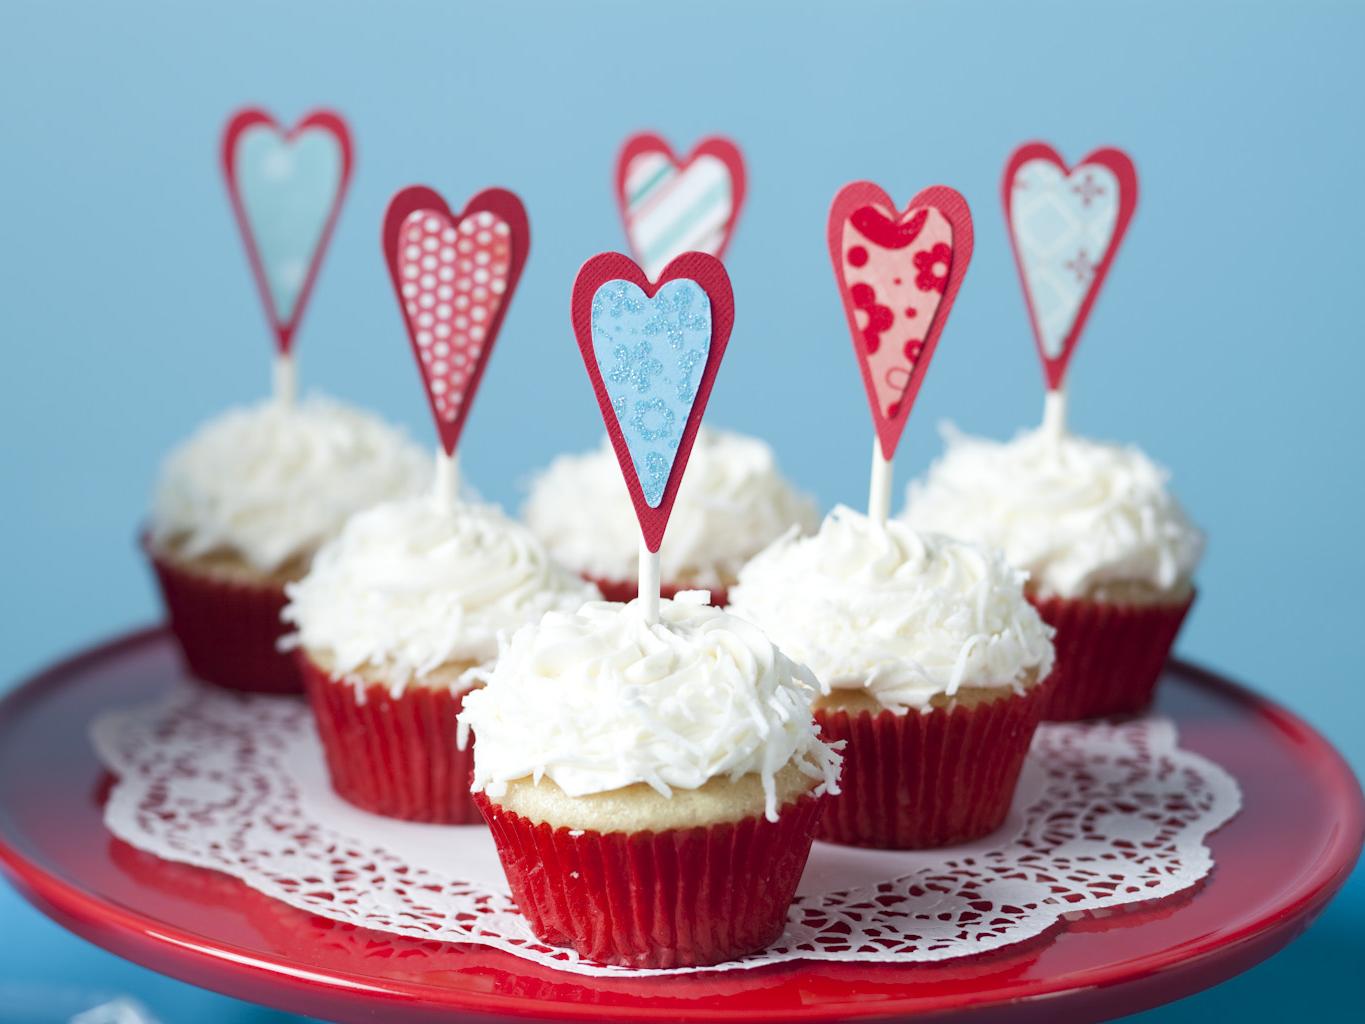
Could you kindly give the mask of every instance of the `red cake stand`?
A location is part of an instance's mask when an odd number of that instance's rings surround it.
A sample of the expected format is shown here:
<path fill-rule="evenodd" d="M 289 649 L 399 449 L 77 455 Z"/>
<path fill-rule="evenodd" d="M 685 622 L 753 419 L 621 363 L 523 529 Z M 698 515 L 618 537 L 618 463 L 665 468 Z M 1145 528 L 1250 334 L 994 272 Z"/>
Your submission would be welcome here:
<path fill-rule="evenodd" d="M 1204 670 L 1174 662 L 1164 681 L 1159 709 L 1177 722 L 1183 747 L 1202 753 L 1229 770 L 1243 788 L 1244 809 L 1209 839 L 1217 867 L 1197 889 L 1164 902 L 1069 922 L 1040 939 L 976 958 L 915 965 L 797 962 L 753 970 L 633 979 L 590 978 L 554 971 L 489 948 L 425 942 L 335 924 L 268 899 L 229 876 L 159 860 L 112 838 L 102 825 L 101 804 L 110 783 L 87 740 L 87 724 L 104 710 L 151 701 L 182 679 L 170 635 L 156 628 L 123 637 L 53 666 L 0 701 L 0 864 L 31 902 L 72 931 L 132 961 L 204 987 L 291 1011 L 341 1022 L 423 1022 L 502 1019 L 597 1021 L 799 1021 L 941 1019 L 1018 1021 L 1097 1020 L 1133 1013 L 1211 986 L 1261 961 L 1303 931 L 1343 883 L 1361 850 L 1365 818 L 1360 787 L 1342 758 L 1319 734 L 1286 710 Z"/>

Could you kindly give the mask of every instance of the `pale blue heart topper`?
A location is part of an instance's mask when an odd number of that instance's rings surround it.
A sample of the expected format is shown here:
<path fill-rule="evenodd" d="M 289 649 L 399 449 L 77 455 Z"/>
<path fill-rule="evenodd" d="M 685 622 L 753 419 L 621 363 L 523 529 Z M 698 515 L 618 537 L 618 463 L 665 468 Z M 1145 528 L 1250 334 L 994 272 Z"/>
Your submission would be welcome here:
<path fill-rule="evenodd" d="M 685 427 L 697 397 L 698 383 L 705 367 L 711 343 L 712 317 L 710 298 L 695 280 L 677 279 L 665 283 L 651 299 L 634 283 L 616 278 L 601 285 L 593 295 L 591 307 L 591 335 L 594 354 L 611 406 L 632 460 L 641 491 L 650 508 L 659 508 L 670 476 Z"/>
<path fill-rule="evenodd" d="M 244 131 L 235 149 L 234 170 L 244 210 L 258 252 L 278 323 L 288 323 L 294 315 L 297 303 L 340 188 L 344 160 L 341 144 L 328 130 L 306 129 L 290 140 L 283 137 L 276 128 L 266 125 L 253 125 Z"/>

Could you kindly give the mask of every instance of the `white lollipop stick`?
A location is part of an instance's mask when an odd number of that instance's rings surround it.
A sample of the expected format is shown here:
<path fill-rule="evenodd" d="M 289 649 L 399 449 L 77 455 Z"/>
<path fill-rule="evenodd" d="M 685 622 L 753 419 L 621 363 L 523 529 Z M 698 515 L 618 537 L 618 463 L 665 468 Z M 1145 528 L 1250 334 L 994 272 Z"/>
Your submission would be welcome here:
<path fill-rule="evenodd" d="M 294 358 L 289 353 L 281 353 L 276 355 L 273 367 L 273 392 L 276 402 L 284 406 L 292 406 L 295 402 L 297 390 L 297 370 Z"/>
<path fill-rule="evenodd" d="M 661 587 L 660 554 L 656 551 L 651 553 L 642 535 L 639 548 L 638 595 L 641 602 L 646 622 L 650 624 L 658 624 L 660 611 Z"/>
<path fill-rule="evenodd" d="M 1044 432 L 1053 437 L 1060 437 L 1065 431 L 1067 406 L 1065 388 L 1059 387 L 1046 390 L 1043 417 L 1043 426 Z"/>
<path fill-rule="evenodd" d="M 889 517 L 893 476 L 893 461 L 883 457 L 879 439 L 874 436 L 868 505 L 868 515 L 870 520 L 879 525 L 884 525 Z"/>
<path fill-rule="evenodd" d="M 458 453 L 446 454 L 443 448 L 438 446 L 436 450 L 435 469 L 433 480 L 433 495 L 438 507 L 447 511 L 453 508 L 457 500 L 459 488 L 459 474 Z"/>

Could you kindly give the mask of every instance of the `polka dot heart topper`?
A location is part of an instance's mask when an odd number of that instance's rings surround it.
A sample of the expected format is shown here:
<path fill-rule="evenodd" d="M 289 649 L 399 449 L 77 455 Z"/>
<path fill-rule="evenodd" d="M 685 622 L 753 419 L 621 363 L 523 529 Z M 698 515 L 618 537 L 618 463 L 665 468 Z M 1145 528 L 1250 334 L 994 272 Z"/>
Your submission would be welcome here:
<path fill-rule="evenodd" d="M 327 110 L 311 112 L 287 130 L 263 109 L 245 108 L 232 115 L 223 133 L 220 156 L 230 200 L 247 252 L 249 264 L 277 343 L 275 386 L 277 399 L 290 402 L 294 392 L 293 341 L 314 285 L 349 184 L 353 162 L 353 148 L 349 128 L 340 115 Z"/>
<path fill-rule="evenodd" d="M 855 352 L 866 389 L 876 433 L 869 501 L 869 517 L 883 523 L 889 512 L 892 458 L 973 253 L 973 223 L 966 200 L 952 188 L 935 186 L 922 190 L 902 212 L 881 188 L 867 181 L 845 185 L 834 198 L 828 218 L 827 241 Z"/>
<path fill-rule="evenodd" d="M 641 527 L 639 593 L 648 622 L 657 622 L 660 596 L 659 548 L 734 322 L 734 302 L 730 279 L 718 258 L 693 251 L 674 258 L 653 281 L 631 259 L 618 253 L 602 253 L 588 260 L 579 271 L 572 290 L 571 313 L 576 339 Z"/>
<path fill-rule="evenodd" d="M 530 243 L 529 223 L 521 200 L 509 190 L 492 188 L 475 195 L 457 216 L 437 192 L 422 186 L 412 186 L 397 193 L 391 200 L 384 221 L 382 244 L 390 275 L 432 411 L 441 445 L 436 485 L 439 499 L 448 501 L 456 492 L 455 453 L 465 422 L 526 261 Z"/>
<path fill-rule="evenodd" d="M 684 158 L 679 160 L 666 140 L 649 132 L 628 137 L 618 157 L 615 180 L 618 205 L 632 251 L 649 277 L 657 276 L 667 264 L 683 252 L 696 251 L 722 257 L 732 238 L 747 189 L 743 156 L 735 143 L 719 136 L 704 139 Z"/>
<path fill-rule="evenodd" d="M 1068 365 L 1135 210 L 1138 196 L 1138 178 L 1131 157 L 1116 148 L 1098 148 L 1070 169 L 1052 147 L 1037 141 L 1020 146 L 1009 159 L 1002 179 L 1002 193 L 1009 234 L 1047 386 L 1044 423 L 1059 432 L 1064 429 L 1065 407 L 1063 388 Z"/>

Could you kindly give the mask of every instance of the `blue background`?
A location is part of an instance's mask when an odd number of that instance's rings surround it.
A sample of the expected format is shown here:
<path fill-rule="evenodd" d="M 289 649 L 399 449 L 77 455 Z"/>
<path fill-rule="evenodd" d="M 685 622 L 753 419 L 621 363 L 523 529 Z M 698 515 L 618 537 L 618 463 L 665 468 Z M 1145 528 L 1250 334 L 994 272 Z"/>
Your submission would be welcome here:
<path fill-rule="evenodd" d="M 533 254 L 464 438 L 467 474 L 486 496 L 517 506 L 526 476 L 558 451 L 594 445 L 602 428 L 568 326 L 571 275 L 587 255 L 623 244 L 610 186 L 615 150 L 629 131 L 656 127 L 685 149 L 707 132 L 732 133 L 747 151 L 752 193 L 729 259 L 739 316 L 708 421 L 769 437 L 792 476 L 826 503 L 864 501 L 870 426 L 823 244 L 825 210 L 838 185 L 860 176 L 880 182 L 901 202 L 929 182 L 954 184 L 976 210 L 977 254 L 902 445 L 896 494 L 939 448 L 934 425 L 944 417 L 999 436 L 1038 418 L 1042 386 L 998 204 L 998 176 L 1013 145 L 1040 136 L 1072 159 L 1103 143 L 1134 153 L 1143 185 L 1137 217 L 1071 369 L 1072 424 L 1085 434 L 1137 442 L 1171 467 L 1178 492 L 1212 539 L 1182 653 L 1252 683 L 1300 711 L 1365 768 L 1365 698 L 1358 658 L 1365 551 L 1360 543 L 1365 347 L 1360 301 L 1365 17 L 1355 3 L 895 3 L 740 9 L 735 3 L 496 5 L 247 2 L 190 11 L 181 3 L 70 4 L 9 0 L 0 9 L 0 342 L 4 347 L 0 458 L 3 499 L 0 679 L 17 679 L 64 651 L 155 617 L 154 591 L 132 543 L 160 455 L 208 415 L 267 391 L 270 343 L 216 168 L 218 133 L 234 106 L 258 101 L 289 120 L 322 103 L 346 112 L 359 140 L 354 188 L 298 340 L 304 384 L 374 407 L 425 439 L 433 436 L 376 242 L 384 202 L 395 189 L 416 179 L 443 189 L 454 202 L 491 183 L 518 189 L 532 214 Z M 1365 882 L 1359 873 L 1321 921 L 1289 951 L 1227 985 L 1151 1015 L 1154 1020 L 1347 1016 L 1365 1003 Z M 166 1020 L 273 1020 L 273 1015 L 148 974 L 65 935 L 0 885 L 0 1017 L 61 988 L 131 990 Z"/>

